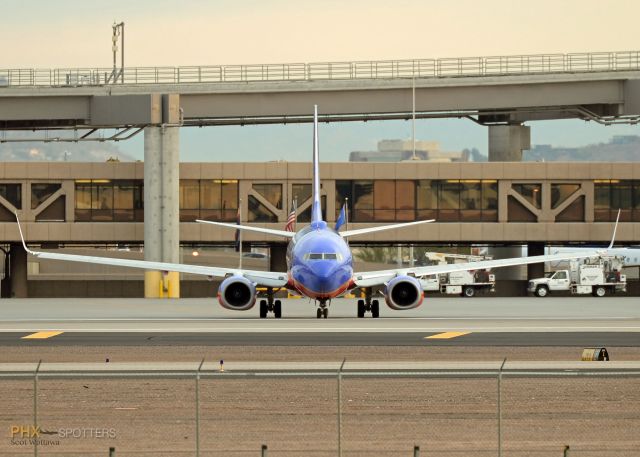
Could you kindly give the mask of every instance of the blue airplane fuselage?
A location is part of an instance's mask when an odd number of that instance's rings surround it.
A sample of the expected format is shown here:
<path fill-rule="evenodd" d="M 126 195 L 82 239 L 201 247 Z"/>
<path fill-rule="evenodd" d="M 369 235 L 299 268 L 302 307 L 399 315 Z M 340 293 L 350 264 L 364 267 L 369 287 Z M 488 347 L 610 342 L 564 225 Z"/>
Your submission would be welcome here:
<path fill-rule="evenodd" d="M 353 276 L 352 257 L 349 247 L 343 238 L 323 221 L 316 221 L 296 234 L 289 244 L 287 252 L 287 261 L 290 281 L 290 285 L 304 295 L 315 299 L 324 300 L 333 298 L 345 292 L 351 285 Z"/>

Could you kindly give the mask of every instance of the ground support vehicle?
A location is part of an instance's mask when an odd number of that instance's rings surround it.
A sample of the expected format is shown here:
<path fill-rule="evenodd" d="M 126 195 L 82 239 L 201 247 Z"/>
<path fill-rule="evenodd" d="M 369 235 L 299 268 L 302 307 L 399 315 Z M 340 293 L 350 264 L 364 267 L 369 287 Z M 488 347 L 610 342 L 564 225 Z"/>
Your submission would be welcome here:
<path fill-rule="evenodd" d="M 620 274 L 625 260 L 622 256 L 603 256 L 599 258 L 586 259 L 583 263 L 572 262 L 569 269 L 564 269 L 546 273 L 542 278 L 531 279 L 528 283 L 527 291 L 539 297 L 544 297 L 553 292 L 569 291 L 573 294 L 591 294 L 597 297 L 604 297 L 607 293 L 612 294 L 626 292 L 626 275 Z"/>

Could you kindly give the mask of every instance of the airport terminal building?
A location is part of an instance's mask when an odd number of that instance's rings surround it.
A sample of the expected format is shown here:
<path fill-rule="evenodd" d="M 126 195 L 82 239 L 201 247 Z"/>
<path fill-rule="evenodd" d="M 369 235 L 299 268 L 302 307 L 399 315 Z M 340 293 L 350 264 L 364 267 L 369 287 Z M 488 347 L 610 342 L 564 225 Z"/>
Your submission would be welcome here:
<path fill-rule="evenodd" d="M 617 244 L 631 244 L 640 238 L 640 216 L 640 163 L 437 163 L 411 161 L 394 163 L 327 163 L 321 165 L 323 210 L 328 221 L 334 221 L 347 200 L 349 228 L 435 218 L 435 223 L 352 238 L 351 245 L 453 245 L 528 246 L 530 255 L 542 253 L 546 245 L 608 244 L 618 208 L 622 210 Z M 91 248 L 111 249 L 110 255 L 142 258 L 141 246 L 144 241 L 144 164 L 119 162 L 97 163 L 6 163 L 0 165 L 0 231 L 6 243 L 5 279 L 2 296 L 118 295 L 143 296 L 143 274 L 139 271 L 96 266 L 87 267 L 40 260 L 28 260 L 20 244 L 14 213 L 19 215 L 24 225 L 27 242 L 40 248 L 64 249 L 85 254 Z M 179 178 L 179 234 L 183 253 L 206 252 L 209 247 L 226 247 L 218 257 L 182 255 L 183 262 L 236 262 L 234 231 L 195 223 L 196 219 L 235 222 L 240 213 L 242 222 L 283 229 L 293 201 L 297 201 L 299 225 L 310 220 L 311 168 L 309 163 L 270 162 L 266 163 L 181 163 Z M 269 235 L 245 233 L 243 251 L 258 247 L 270 254 L 254 268 L 285 269 L 283 241 Z M 181 296 L 213 296 L 216 287 L 201 277 L 182 277 Z M 540 275 L 542 266 L 529 266 L 528 277 Z"/>

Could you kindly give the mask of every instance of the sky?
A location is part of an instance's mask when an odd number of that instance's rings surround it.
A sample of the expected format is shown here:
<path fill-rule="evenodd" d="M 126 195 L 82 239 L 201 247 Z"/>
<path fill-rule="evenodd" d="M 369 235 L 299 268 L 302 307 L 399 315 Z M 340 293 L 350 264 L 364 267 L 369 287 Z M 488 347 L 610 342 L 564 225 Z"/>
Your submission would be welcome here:
<path fill-rule="evenodd" d="M 397 0 L 393 2 L 386 0 L 207 0 L 111 0 L 107 2 L 68 0 L 23 0 L 19 2 L 3 1 L 0 18 L 1 68 L 111 67 L 111 24 L 125 21 L 125 66 L 132 67 L 375 60 L 635 50 L 640 49 L 637 20 L 640 15 L 640 2 L 633 0 L 606 2 L 599 0 Z M 181 130 L 181 159 L 185 161 L 241 160 L 245 161 L 284 160 L 306 160 L 311 147 L 311 125 L 187 128 Z M 411 123 L 404 121 L 327 123 L 321 126 L 321 151 L 325 160 L 347 160 L 350 151 L 375 149 L 377 141 L 384 139 L 408 139 L 411 135 Z M 640 126 L 618 126 L 606 127 L 580 121 L 532 121 L 532 144 L 551 144 L 555 146 L 577 146 L 606 141 L 616 134 L 640 134 Z M 417 120 L 416 139 L 440 141 L 442 149 L 452 151 L 475 147 L 487 154 L 487 129 L 465 120 Z M 142 158 L 142 136 L 116 145 L 127 157 Z M 77 151 L 73 160 L 79 160 L 83 152 Z"/>

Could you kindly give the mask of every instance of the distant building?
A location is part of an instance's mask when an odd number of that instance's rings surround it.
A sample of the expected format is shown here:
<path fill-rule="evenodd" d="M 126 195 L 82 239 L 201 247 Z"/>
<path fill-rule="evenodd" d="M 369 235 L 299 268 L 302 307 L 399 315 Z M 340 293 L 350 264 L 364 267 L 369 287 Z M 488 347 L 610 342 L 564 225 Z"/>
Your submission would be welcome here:
<path fill-rule="evenodd" d="M 548 144 L 536 145 L 531 149 L 523 152 L 523 161 L 563 161 L 567 162 L 576 161 L 596 161 L 619 162 L 636 162 L 640 161 L 640 136 L 634 135 L 615 135 L 606 143 L 601 143 L 593 144 L 577 147 L 555 147 Z"/>
<path fill-rule="evenodd" d="M 398 162 L 408 160 L 412 160 L 413 152 L 413 144 L 412 140 L 380 140 L 376 151 L 354 151 L 350 153 L 349 161 L 354 162 Z M 417 160 L 433 162 L 465 162 L 469 160 L 469 151 L 452 152 L 440 150 L 440 144 L 436 141 L 416 141 L 415 146 L 416 150 L 415 154 Z"/>

